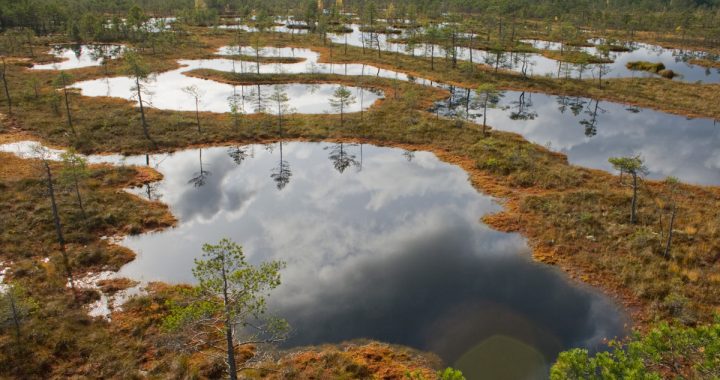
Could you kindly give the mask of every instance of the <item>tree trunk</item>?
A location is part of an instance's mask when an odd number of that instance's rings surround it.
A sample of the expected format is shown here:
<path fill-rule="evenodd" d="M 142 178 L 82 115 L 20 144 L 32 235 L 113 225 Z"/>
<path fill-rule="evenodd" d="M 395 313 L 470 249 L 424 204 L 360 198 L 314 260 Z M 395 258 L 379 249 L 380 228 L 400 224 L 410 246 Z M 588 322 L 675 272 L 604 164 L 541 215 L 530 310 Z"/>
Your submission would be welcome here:
<path fill-rule="evenodd" d="M 382 57 L 381 56 L 381 46 L 379 38 L 379 33 L 376 33 L 375 36 L 375 38 L 377 46 L 378 58 Z"/>
<path fill-rule="evenodd" d="M 10 301 L 13 323 L 15 331 L 16 339 L 17 343 L 20 344 L 20 330 L 19 315 L 15 301 L 15 298 L 13 294 L 12 289 L 8 289 L 6 293 Z"/>
<path fill-rule="evenodd" d="M 673 204 L 672 212 L 670 221 L 669 228 L 668 236 L 664 253 L 665 258 L 669 258 L 670 257 L 670 253 L 672 241 L 674 224 L 677 209 L 675 204 Z"/>
<path fill-rule="evenodd" d="M 225 327 L 227 350 L 227 357 L 229 377 L 232 380 L 237 380 L 237 370 L 234 349 L 233 332 L 228 293 L 227 278 L 225 267 L 225 258 L 223 254 L 222 272 L 223 284 L 223 299 L 225 311 Z"/>
<path fill-rule="evenodd" d="M 637 180 L 637 173 L 632 173 L 633 177 L 633 194 L 631 206 L 631 223 L 635 224 L 637 220 L 636 219 L 637 196 L 637 191 L 638 187 Z"/>
<path fill-rule="evenodd" d="M 72 122 L 72 118 L 69 103 L 69 97 L 67 89 L 67 85 L 65 79 L 65 75 L 61 74 L 63 89 L 64 96 L 66 109 L 67 119 L 68 125 L 71 130 L 73 134 L 73 135 L 77 137 L 77 134 L 75 130 Z"/>
<path fill-rule="evenodd" d="M 259 40 L 258 42 L 257 40 L 255 49 L 256 57 L 256 70 L 258 75 L 260 75 L 260 56 L 259 49 L 260 51 L 259 44 Z"/>
<path fill-rule="evenodd" d="M 483 121 L 483 136 L 486 136 L 486 129 L 487 125 L 486 122 L 487 118 L 487 114 L 488 98 L 489 94 L 486 94 L 486 97 L 484 102 Z"/>
<path fill-rule="evenodd" d="M 456 35 L 454 31 L 451 34 L 452 54 L 452 68 L 456 68 L 457 64 Z"/>
<path fill-rule="evenodd" d="M 9 90 L 8 84 L 6 76 L 6 64 L 4 56 L 2 59 L 2 69 L 0 70 L 0 74 L 2 77 L 4 89 L 7 101 L 8 101 L 8 115 L 12 115 L 12 100 L 10 95 Z"/>
<path fill-rule="evenodd" d="M 468 46 L 469 52 L 469 59 L 471 71 L 474 71 L 473 56 L 473 43 L 474 33 L 471 29 L 470 35 L 469 48 Z"/>
<path fill-rule="evenodd" d="M 431 70 L 434 70 L 434 44 L 431 44 Z"/>
<path fill-rule="evenodd" d="M 61 223 L 57 206 L 55 196 L 51 170 L 48 161 L 43 161 L 46 170 L 48 190 L 50 196 L 55 229 L 63 260 L 63 264 L 74 295 L 76 296 L 73 276 L 68 256 L 65 247 L 65 241 L 63 236 Z"/>
<path fill-rule="evenodd" d="M 84 220 L 87 221 L 87 216 L 82 199 L 79 188 L 79 182 L 77 177 L 77 173 L 73 173 L 73 178 L 76 195 L 80 209 Z M 75 168 L 72 169 L 75 170 Z"/>
<path fill-rule="evenodd" d="M 136 86 L 139 104 L 141 115 L 141 121 L 144 135 L 148 140 L 152 140 L 150 137 L 144 111 L 144 105 L 142 99 L 142 90 L 140 84 L 140 79 L 137 75 L 135 79 L 136 83 Z"/>
<path fill-rule="evenodd" d="M 344 102 L 342 102 L 340 103 L 340 107 L 341 125 L 341 130 L 344 126 Z"/>
<path fill-rule="evenodd" d="M 465 106 L 466 116 L 466 120 L 468 120 L 470 115 L 469 116 L 469 112 L 470 96 L 471 98 L 470 91 L 472 91 L 468 88 L 466 91 L 466 102 Z"/>
<path fill-rule="evenodd" d="M 199 99 L 197 98 L 195 99 L 196 111 L 196 117 L 197 129 L 198 133 L 201 133 L 201 127 L 199 113 Z"/>

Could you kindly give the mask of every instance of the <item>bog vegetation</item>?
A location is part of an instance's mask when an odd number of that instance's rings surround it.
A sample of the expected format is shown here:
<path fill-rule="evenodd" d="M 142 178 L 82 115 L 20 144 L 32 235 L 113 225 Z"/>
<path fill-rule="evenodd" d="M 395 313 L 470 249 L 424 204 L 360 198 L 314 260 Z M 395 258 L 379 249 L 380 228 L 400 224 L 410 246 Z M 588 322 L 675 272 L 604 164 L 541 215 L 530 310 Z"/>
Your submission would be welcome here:
<path fill-rule="evenodd" d="M 199 69 L 185 74 L 231 84 L 272 84 L 274 89 L 253 114 L 244 114 L 237 97 L 229 98 L 229 113 L 201 112 L 204 95 L 196 86 L 183 89 L 194 106 L 193 112 L 159 111 L 147 99 L 155 73 L 177 68 L 179 59 L 209 59 L 220 46 L 255 46 L 256 55 L 236 54 L 235 59 L 258 63 L 293 63 L 298 59 L 260 56 L 259 46 L 307 47 L 321 54 L 321 62 L 363 63 L 473 90 L 484 115 L 498 104 L 504 90 L 511 89 L 604 99 L 696 117 L 720 118 L 719 84 L 689 83 L 658 78 L 605 79 L 609 52 L 623 50 L 622 39 L 705 50 L 704 66 L 718 65 L 712 58 L 720 49 L 720 4 L 715 0 L 655 1 L 541 1 L 511 0 L 443 1 L 145 0 L 139 1 L 29 0 L 0 2 L 1 142 L 29 138 L 67 151 L 55 160 L 47 149 L 38 149 L 31 159 L 0 152 L 0 266 L 4 279 L 0 303 L 0 374 L 9 377 L 237 377 L 239 373 L 257 378 L 326 376 L 336 378 L 463 378 L 461 374 L 423 353 L 372 341 L 317 347 L 277 357 L 270 344 L 284 339 L 288 326 L 280 319 L 262 319 L 267 291 L 279 285 L 282 263 L 248 264 L 239 245 L 226 240 L 204 247 L 206 257 L 196 263 L 197 287 L 149 284 L 145 293 L 132 298 L 108 320 L 87 316 L 86 307 L 102 295 L 78 281 L 89 273 L 117 270 L 135 254 L 112 243 L 111 237 L 170 227 L 177 221 L 160 201 L 148 202 L 121 190 L 133 186 L 151 187 L 161 176 L 149 168 L 88 164 L 81 154 L 108 152 L 145 154 L 199 145 L 262 142 L 276 139 L 353 140 L 430 151 L 466 170 L 477 189 L 503 199 L 505 211 L 484 218 L 495 229 L 520 232 L 528 238 L 537 260 L 560 266 L 576 278 L 601 288 L 628 308 L 638 329 L 630 339 L 611 343 L 607 352 L 591 354 L 581 348 L 562 353 L 550 374 L 552 378 L 716 378 L 720 376 L 717 315 L 720 305 L 720 189 L 681 183 L 675 179 L 647 180 L 643 156 L 607 157 L 619 173 L 612 174 L 569 165 L 565 157 L 513 134 L 494 130 L 485 117 L 477 123 L 430 113 L 433 102 L 449 96 L 445 90 L 390 78 L 328 74 L 266 74 L 244 73 Z M 59 61 L 47 51 L 54 44 L 111 42 L 126 45 L 121 57 L 111 58 L 105 49 L 97 50 L 102 64 L 66 71 L 29 69 L 33 64 Z M 303 115 L 290 107 L 284 83 L 333 83 L 341 85 L 328 101 L 336 114 Z M 537 77 L 500 68 L 509 53 L 536 52 L 580 68 L 578 77 Z M 132 79 L 134 104 L 122 99 L 82 97 L 70 86 L 77 81 L 124 75 Z M 429 42 L 449 53 L 420 56 L 381 50 L 378 34 L 396 34 L 403 29 L 414 31 L 402 41 L 411 46 Z M 359 22 L 372 41 L 361 47 L 329 42 L 326 34 L 345 30 Z M 350 85 L 383 92 L 386 97 L 362 112 L 346 111 L 359 100 L 347 89 Z M 467 45 L 493 52 L 493 62 L 461 61 L 454 52 Z M 628 68 L 673 77 L 660 62 L 629 62 Z M 583 29 L 606 39 L 593 55 L 577 48 L 588 41 Z M 99 289 L 108 297 L 133 283 L 128 279 L 105 282 Z M 272 27 L 290 16 L 305 34 L 275 32 Z M 559 43 L 559 49 L 535 49 L 522 39 L 544 39 Z M 217 28 L 218 24 L 255 26 L 253 31 Z M 249 334 L 246 322 L 264 320 Z M 593 63 L 595 78 L 582 77 Z M 290 173 L 279 172 L 278 187 Z"/>

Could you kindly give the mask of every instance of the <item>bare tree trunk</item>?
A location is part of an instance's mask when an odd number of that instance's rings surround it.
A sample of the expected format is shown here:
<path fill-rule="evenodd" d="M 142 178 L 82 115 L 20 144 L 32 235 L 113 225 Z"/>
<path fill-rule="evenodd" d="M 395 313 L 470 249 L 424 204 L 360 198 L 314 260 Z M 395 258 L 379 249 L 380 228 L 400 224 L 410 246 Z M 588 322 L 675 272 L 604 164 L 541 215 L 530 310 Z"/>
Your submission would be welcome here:
<path fill-rule="evenodd" d="M 230 307 L 228 303 L 228 292 L 227 277 L 225 267 L 225 258 L 223 254 L 222 272 L 223 284 L 223 299 L 225 310 L 225 327 L 227 350 L 227 357 L 229 377 L 232 380 L 237 380 L 237 369 L 234 350 L 234 345 Z"/>
<path fill-rule="evenodd" d="M 470 96 L 471 98 L 470 91 L 472 91 L 468 88 L 467 90 L 466 88 L 466 103 L 465 101 L 466 120 L 469 120 L 469 112 Z"/>
<path fill-rule="evenodd" d="M 669 258 L 670 257 L 670 253 L 672 241 L 674 224 L 675 219 L 677 210 L 677 208 L 675 204 L 673 204 L 672 212 L 670 221 L 669 228 L 668 236 L 664 253 L 665 258 Z"/>
<path fill-rule="evenodd" d="M 6 294 L 10 301 L 13 323 L 15 331 L 16 339 L 17 342 L 20 343 L 20 328 L 19 317 L 14 295 L 13 294 L 12 289 L 9 289 Z"/>
<path fill-rule="evenodd" d="M 256 54 L 256 71 L 259 76 L 260 74 L 260 56 L 259 39 L 256 39 L 255 56 Z"/>
<path fill-rule="evenodd" d="M 201 133 L 201 127 L 199 113 L 199 99 L 197 98 L 195 98 L 196 112 L 196 120 L 198 133 Z"/>
<path fill-rule="evenodd" d="M 72 132 L 75 137 L 77 137 L 77 134 L 75 130 L 72 122 L 72 118 L 69 103 L 69 98 L 65 76 L 64 74 L 61 74 L 63 89 L 64 96 L 66 109 L 67 119 L 68 125 Z"/>
<path fill-rule="evenodd" d="M 472 71 L 474 71 L 473 56 L 473 43 L 474 33 L 471 29 L 470 36 L 470 40 L 468 50 L 469 48 L 469 59 L 471 70 Z"/>
<path fill-rule="evenodd" d="M 379 33 L 375 33 L 375 38 L 377 46 L 378 58 L 382 57 L 381 56 L 381 46 L 379 37 Z"/>
<path fill-rule="evenodd" d="M 4 56 L 2 59 L 2 68 L 0 71 L 0 76 L 2 76 L 2 79 L 5 93 L 7 101 L 8 101 L 8 115 L 12 115 L 12 100 L 10 95 L 9 90 L 6 74 L 6 64 Z"/>
<path fill-rule="evenodd" d="M 487 118 L 488 94 L 486 94 L 486 97 L 484 101 L 483 121 L 483 136 L 486 136 L 486 129 L 487 125 L 486 122 Z"/>
<path fill-rule="evenodd" d="M 457 64 L 457 55 L 456 38 L 456 34 L 453 30 L 451 34 L 452 54 L 452 68 L 456 68 Z"/>
<path fill-rule="evenodd" d="M 344 103 L 342 100 L 340 103 L 340 107 L 341 125 L 341 130 L 344 126 Z"/>
<path fill-rule="evenodd" d="M 633 177 L 633 194 L 631 206 L 631 223 L 635 224 L 637 220 L 636 219 L 637 196 L 637 191 L 638 187 L 637 180 L 637 173 L 632 173 Z"/>
<path fill-rule="evenodd" d="M 51 203 L 54 222 L 57 237 L 63 259 L 63 265 L 64 265 L 67 277 L 74 295 L 76 296 L 73 276 L 68 256 L 65 247 L 65 241 L 63 236 L 61 223 L 56 202 L 53 183 L 52 182 L 52 175 L 49 163 L 47 161 L 43 161 L 46 170 L 48 190 L 51 199 Z"/>
<path fill-rule="evenodd" d="M 85 221 L 87 221 L 87 216 L 82 199 L 79 188 L 79 180 L 78 182 L 77 174 L 73 172 L 73 178 L 76 195 L 81 212 Z"/>
<path fill-rule="evenodd" d="M 141 121 L 144 135 L 148 140 L 152 140 L 149 134 L 148 127 L 146 121 L 143 102 L 142 97 L 142 89 L 140 85 L 140 78 L 136 76 L 135 80 L 136 82 L 136 86 L 139 104 L 141 115 Z"/>
<path fill-rule="evenodd" d="M 434 44 L 431 44 L 431 70 L 434 70 Z"/>

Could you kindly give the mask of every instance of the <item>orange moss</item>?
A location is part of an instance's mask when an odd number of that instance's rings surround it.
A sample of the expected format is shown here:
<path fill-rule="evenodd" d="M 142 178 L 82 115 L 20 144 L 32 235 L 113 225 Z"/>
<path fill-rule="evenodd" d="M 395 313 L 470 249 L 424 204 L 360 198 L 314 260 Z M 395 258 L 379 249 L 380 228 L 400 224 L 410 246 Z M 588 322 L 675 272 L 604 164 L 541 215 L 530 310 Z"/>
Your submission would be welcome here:
<path fill-rule="evenodd" d="M 291 373 L 297 378 L 307 379 L 346 378 L 364 378 L 396 380 L 407 379 L 409 374 L 421 375 L 425 379 L 437 379 L 436 371 L 442 361 L 433 355 L 423 353 L 404 347 L 375 342 L 355 342 L 336 345 L 326 345 L 300 349 L 282 356 L 272 368 L 282 368 L 283 372 L 268 371 L 264 372 L 262 378 L 269 379 L 283 379 L 286 373 Z"/>

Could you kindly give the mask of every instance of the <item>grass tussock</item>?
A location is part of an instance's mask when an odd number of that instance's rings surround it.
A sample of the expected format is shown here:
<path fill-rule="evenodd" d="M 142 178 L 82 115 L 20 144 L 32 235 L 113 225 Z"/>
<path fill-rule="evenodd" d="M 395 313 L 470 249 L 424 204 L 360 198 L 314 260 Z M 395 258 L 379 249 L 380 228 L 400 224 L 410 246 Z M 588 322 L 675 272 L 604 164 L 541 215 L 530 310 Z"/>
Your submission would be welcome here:
<path fill-rule="evenodd" d="M 542 50 L 541 54 L 546 57 L 558 61 L 576 64 L 590 64 L 613 63 L 611 59 L 599 57 L 579 50 L 571 50 L 562 52 L 555 50 Z"/>
<path fill-rule="evenodd" d="M 699 58 L 696 58 L 689 60 L 688 63 L 701 66 L 708 68 L 711 68 L 720 69 L 720 60 L 714 60 Z"/>
<path fill-rule="evenodd" d="M 631 61 L 626 64 L 626 67 L 630 70 L 641 71 L 645 71 L 657 74 L 658 73 L 663 70 L 665 70 L 665 66 L 662 62 L 653 63 L 655 62 L 639 61 Z"/>

